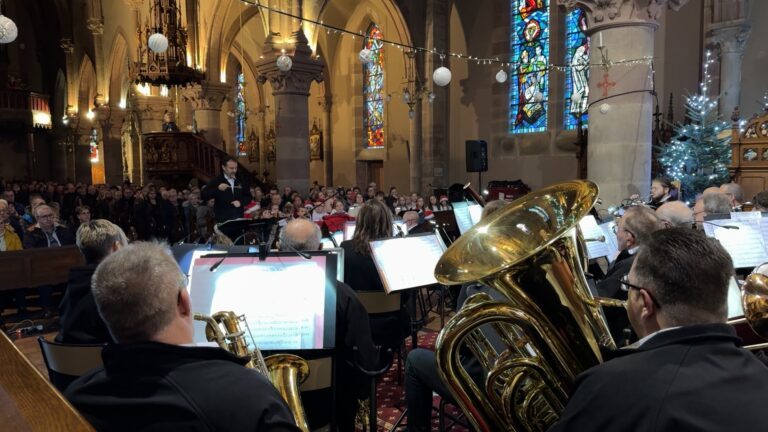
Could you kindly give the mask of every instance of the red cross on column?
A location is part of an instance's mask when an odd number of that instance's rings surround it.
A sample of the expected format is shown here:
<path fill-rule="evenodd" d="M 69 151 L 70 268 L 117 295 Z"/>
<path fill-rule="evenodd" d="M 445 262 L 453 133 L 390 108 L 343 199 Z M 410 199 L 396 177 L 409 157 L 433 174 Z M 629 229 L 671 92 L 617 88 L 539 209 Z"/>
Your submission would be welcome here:
<path fill-rule="evenodd" d="M 602 81 L 598 83 L 598 87 L 602 89 L 603 91 L 602 97 L 606 97 L 608 96 L 608 92 L 610 88 L 615 86 L 617 82 L 611 81 L 609 79 L 609 75 L 607 72 L 603 74 L 603 81 Z"/>

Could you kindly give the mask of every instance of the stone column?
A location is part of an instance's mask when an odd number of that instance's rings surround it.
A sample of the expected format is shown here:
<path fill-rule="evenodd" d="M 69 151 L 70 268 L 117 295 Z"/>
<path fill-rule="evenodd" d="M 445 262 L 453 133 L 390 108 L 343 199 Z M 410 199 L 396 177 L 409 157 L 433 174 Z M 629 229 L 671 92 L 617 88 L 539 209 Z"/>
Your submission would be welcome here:
<path fill-rule="evenodd" d="M 163 113 L 172 108 L 169 98 L 164 97 L 139 95 L 134 92 L 130 96 L 129 104 L 135 112 L 139 123 L 139 130 L 143 134 L 162 131 Z M 147 180 L 144 169 L 142 154 L 142 140 L 139 136 L 139 142 L 132 145 L 133 172 L 132 177 L 134 183 L 142 184 L 146 184 Z"/>
<path fill-rule="evenodd" d="M 450 68 L 450 55 L 441 60 L 437 55 L 424 56 L 424 63 L 419 68 L 418 61 L 414 63 L 414 75 L 419 78 L 426 75 L 429 79 L 417 79 L 417 90 L 420 86 L 418 82 L 424 83 L 428 82 L 435 96 L 434 101 L 426 106 L 424 110 L 424 126 L 423 151 L 413 154 L 418 155 L 416 159 L 411 155 L 411 164 L 418 163 L 422 164 L 420 183 L 417 188 L 410 191 L 429 196 L 432 188 L 426 185 L 448 187 L 450 178 L 448 172 L 450 152 L 450 86 L 440 87 L 431 84 L 431 77 L 434 70 L 443 65 Z M 450 52 L 450 3 L 439 0 L 428 0 L 426 8 L 426 34 L 427 46 L 433 47 L 442 52 Z M 415 112 L 419 123 L 421 123 L 422 105 L 420 102 Z M 412 149 L 417 146 L 421 147 L 420 142 L 412 141 L 411 145 Z M 422 97 L 426 97 L 425 90 L 415 92 Z M 422 135 L 418 135 L 418 141 L 422 140 Z M 483 190 L 479 184 L 476 189 Z"/>
<path fill-rule="evenodd" d="M 751 30 L 751 25 L 745 21 L 740 21 L 735 23 L 731 22 L 715 24 L 711 25 L 707 35 L 710 42 L 717 44 L 720 49 L 720 87 L 719 114 L 724 118 L 728 118 L 740 102 L 741 82 L 741 71 L 742 59 L 747 41 Z"/>
<path fill-rule="evenodd" d="M 324 169 L 325 178 L 324 179 L 324 184 L 328 186 L 334 185 L 333 176 L 333 155 L 331 115 L 332 101 L 332 97 L 326 95 L 322 103 L 323 113 L 323 147 Z"/>
<path fill-rule="evenodd" d="M 297 43 L 294 51 L 290 56 L 292 60 L 292 68 L 285 72 L 278 69 L 276 61 L 280 53 L 272 49 L 271 41 L 267 42 L 265 52 L 274 52 L 256 64 L 259 82 L 263 83 L 267 81 L 271 84 L 275 101 L 276 125 L 276 179 L 280 188 L 289 186 L 303 194 L 308 191 L 310 182 L 309 159 L 308 95 L 312 81 L 322 82 L 324 65 L 321 59 L 312 57 L 312 53 L 303 31 L 300 30 L 293 35 Z"/>
<path fill-rule="evenodd" d="M 97 108 L 96 112 L 97 118 L 101 127 L 102 145 L 102 153 L 101 157 L 103 161 L 106 183 L 111 184 L 121 184 L 123 180 L 123 160 L 121 136 L 121 132 L 123 121 L 126 115 L 125 111 L 115 106 L 102 106 Z"/>
<path fill-rule="evenodd" d="M 267 166 L 266 136 L 267 132 L 266 119 L 266 113 L 269 107 L 262 105 L 257 110 L 257 115 L 259 127 L 258 138 L 259 136 L 259 164 L 257 177 L 260 179 Z"/>
<path fill-rule="evenodd" d="M 569 8 L 581 7 L 585 10 L 588 22 L 588 33 L 591 37 L 590 64 L 609 63 L 606 67 L 593 67 L 590 72 L 589 83 L 589 123 L 588 178 L 599 186 L 601 197 L 606 205 L 616 205 L 624 198 L 636 193 L 646 197 L 650 191 L 653 99 L 650 92 L 652 88 L 650 63 L 610 65 L 610 60 L 651 58 L 654 53 L 654 33 L 659 25 L 657 20 L 667 7 L 677 10 L 685 4 L 686 0 L 558 0 Z"/>
<path fill-rule="evenodd" d="M 94 52 L 94 65 L 96 76 L 96 87 L 97 91 L 93 103 L 97 108 L 106 104 L 106 95 L 108 95 L 108 82 L 106 76 L 106 68 L 103 50 L 103 22 L 100 16 L 92 15 L 87 21 L 87 27 L 93 36 Z M 95 14 L 97 11 L 93 11 Z"/>
<path fill-rule="evenodd" d="M 422 195 L 422 159 L 423 155 L 422 148 L 422 102 L 420 97 L 416 96 L 412 106 L 413 113 L 408 112 L 411 118 L 409 162 L 410 188 L 409 193 L 415 192 Z"/>
<path fill-rule="evenodd" d="M 27 138 L 27 179 L 30 180 L 35 179 L 37 174 L 36 171 L 36 167 L 37 163 L 36 158 L 36 153 L 34 135 L 34 128 L 29 127 L 26 134 Z"/>
<path fill-rule="evenodd" d="M 198 85 L 189 85 L 181 90 L 182 100 L 190 102 L 194 112 L 193 116 L 197 131 L 201 132 L 210 144 L 223 150 L 228 151 L 223 145 L 224 134 L 221 122 L 221 110 L 223 102 L 232 90 L 232 86 L 225 83 L 218 83 L 206 81 Z"/>

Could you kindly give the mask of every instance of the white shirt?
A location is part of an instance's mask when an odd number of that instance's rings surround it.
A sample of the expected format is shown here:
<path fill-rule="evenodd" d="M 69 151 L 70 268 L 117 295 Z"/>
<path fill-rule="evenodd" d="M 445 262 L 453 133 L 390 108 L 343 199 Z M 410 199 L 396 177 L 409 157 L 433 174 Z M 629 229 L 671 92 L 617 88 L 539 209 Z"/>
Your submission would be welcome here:
<path fill-rule="evenodd" d="M 6 251 L 7 247 L 5 239 L 5 227 L 1 225 L 0 226 L 0 251 Z"/>
<path fill-rule="evenodd" d="M 233 194 L 234 194 L 235 184 L 235 178 L 233 177 L 231 178 L 225 175 L 225 179 L 227 180 L 229 184 Z"/>
<path fill-rule="evenodd" d="M 646 336 L 632 344 L 627 347 L 628 348 L 638 348 L 650 340 L 650 339 L 659 334 L 667 331 L 676 329 L 680 328 L 680 326 L 676 326 L 674 327 L 670 327 L 662 329 L 661 329 Z"/>

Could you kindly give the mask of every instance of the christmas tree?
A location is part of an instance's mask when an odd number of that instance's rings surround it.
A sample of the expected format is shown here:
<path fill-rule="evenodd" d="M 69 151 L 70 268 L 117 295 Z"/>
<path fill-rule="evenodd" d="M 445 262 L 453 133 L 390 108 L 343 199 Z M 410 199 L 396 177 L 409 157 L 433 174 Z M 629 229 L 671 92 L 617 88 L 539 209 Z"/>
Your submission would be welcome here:
<path fill-rule="evenodd" d="M 667 176 L 681 182 L 682 199 L 692 201 L 696 195 L 708 187 L 729 182 L 729 175 L 727 167 L 731 160 L 731 150 L 730 143 L 731 137 L 729 124 L 721 119 L 718 113 L 717 99 L 710 98 L 707 94 L 710 78 L 708 67 L 712 63 L 711 54 L 707 51 L 704 69 L 704 78 L 700 85 L 698 94 L 687 96 L 685 103 L 687 124 L 676 124 L 674 128 L 675 134 L 670 142 L 659 149 L 659 160 Z"/>

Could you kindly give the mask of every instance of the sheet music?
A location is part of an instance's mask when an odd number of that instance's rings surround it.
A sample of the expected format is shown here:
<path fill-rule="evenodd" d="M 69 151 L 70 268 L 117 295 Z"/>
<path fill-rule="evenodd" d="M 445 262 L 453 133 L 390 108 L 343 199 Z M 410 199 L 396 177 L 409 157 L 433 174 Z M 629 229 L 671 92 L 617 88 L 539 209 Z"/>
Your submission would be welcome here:
<path fill-rule="evenodd" d="M 728 319 L 738 318 L 744 315 L 743 307 L 741 301 L 741 291 L 738 282 L 735 277 L 731 277 L 729 285 L 727 298 L 728 310 Z"/>
<path fill-rule="evenodd" d="M 391 292 L 430 285 L 438 283 L 434 277 L 434 270 L 444 251 L 439 240 L 435 234 L 429 234 L 375 241 L 371 242 L 371 249 L 374 262 L 381 277 L 387 292 Z"/>
<path fill-rule="evenodd" d="M 474 224 L 470 212 L 469 207 L 466 202 L 457 202 L 453 204 L 453 208 L 458 228 L 461 234 L 463 234 L 471 229 Z"/>
<path fill-rule="evenodd" d="M 353 238 L 356 227 L 356 221 L 349 221 L 345 223 L 344 229 L 343 240 L 350 240 Z M 405 222 L 399 220 L 393 222 L 393 236 L 398 236 L 401 230 L 403 233 L 407 233 L 406 224 Z M 398 225 L 400 228 L 400 230 L 397 229 Z"/>
<path fill-rule="evenodd" d="M 717 239 L 730 255 L 736 268 L 752 268 L 768 260 L 768 253 L 766 253 L 764 237 L 768 228 L 768 223 L 764 224 L 762 219 L 753 218 L 738 221 L 729 219 L 716 220 L 703 224 L 707 236 Z M 739 229 L 729 229 L 724 226 L 737 227 Z"/>
<path fill-rule="evenodd" d="M 211 263 L 216 261 L 212 258 L 197 259 L 193 269 L 196 287 L 191 297 L 193 310 L 208 315 L 221 311 L 232 311 L 239 315 L 244 315 L 256 346 L 262 349 L 314 349 L 323 348 L 325 321 L 326 286 L 325 258 L 315 256 L 311 261 L 300 258 L 271 258 L 261 263 L 257 259 L 232 257 L 223 262 L 214 273 L 210 271 Z M 205 341 L 205 324 L 195 320 L 195 341 Z M 240 330 L 247 331 L 244 326 Z"/>
<path fill-rule="evenodd" d="M 470 217 L 473 225 L 479 223 L 481 219 L 482 215 L 483 207 L 478 204 L 473 204 L 468 206 L 469 212 Z"/>
<path fill-rule="evenodd" d="M 597 239 L 601 237 L 606 237 L 598 225 L 593 215 L 588 215 L 580 220 L 579 225 L 585 239 Z M 610 252 L 605 239 L 602 241 L 586 241 L 586 245 L 589 259 L 609 256 Z"/>
<path fill-rule="evenodd" d="M 752 211 L 748 212 L 730 212 L 731 220 L 737 221 L 741 220 L 745 220 L 762 219 L 762 213 L 757 211 Z"/>
<path fill-rule="evenodd" d="M 609 262 L 614 262 L 619 253 L 618 241 L 614 232 L 613 233 L 613 228 L 616 224 L 615 220 L 607 222 L 599 225 L 599 226 L 604 235 L 606 239 L 606 245 L 609 249 L 609 253 L 607 256 Z"/>

